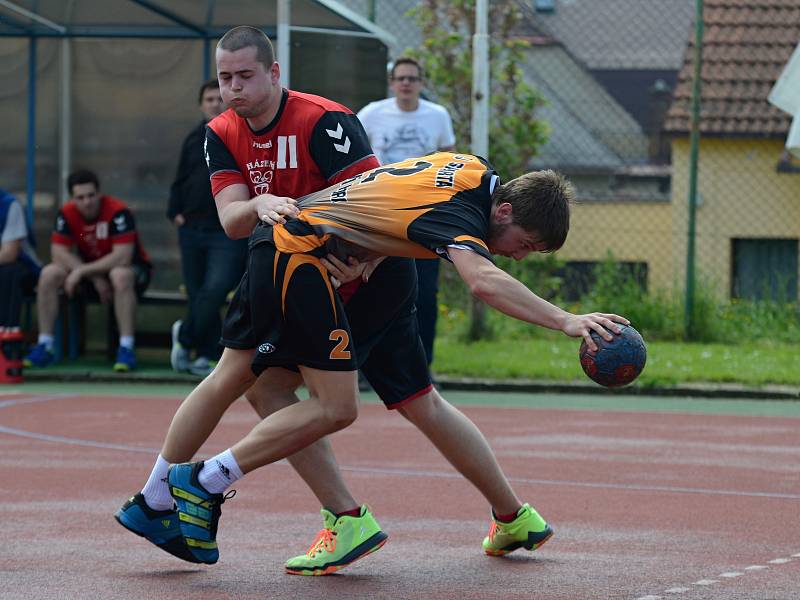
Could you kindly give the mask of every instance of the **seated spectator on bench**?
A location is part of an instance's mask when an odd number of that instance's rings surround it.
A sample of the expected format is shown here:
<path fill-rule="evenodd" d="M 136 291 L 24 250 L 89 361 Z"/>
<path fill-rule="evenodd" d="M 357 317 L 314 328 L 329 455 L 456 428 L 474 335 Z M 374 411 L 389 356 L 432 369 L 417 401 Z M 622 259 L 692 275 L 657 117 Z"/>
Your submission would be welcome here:
<path fill-rule="evenodd" d="M 33 237 L 27 224 L 22 207 L 14 196 L 0 189 L 0 327 L 19 327 L 23 296 L 33 294 L 41 266 L 34 249 Z"/>
<path fill-rule="evenodd" d="M 116 320 L 120 335 L 119 347 L 113 367 L 115 371 L 135 370 L 134 333 L 137 300 L 149 284 L 151 267 L 149 259 L 140 242 L 131 211 L 123 201 L 107 195 L 99 195 L 99 179 L 92 171 L 80 170 L 68 176 L 67 187 L 71 198 L 58 213 L 51 239 L 51 262 L 42 269 L 37 288 L 38 343 L 24 360 L 25 366 L 46 367 L 55 361 L 53 350 L 55 324 L 59 307 L 58 291 L 62 288 L 68 297 L 84 294 L 103 303 L 113 302 Z M 75 245 L 78 253 L 71 251 Z"/>

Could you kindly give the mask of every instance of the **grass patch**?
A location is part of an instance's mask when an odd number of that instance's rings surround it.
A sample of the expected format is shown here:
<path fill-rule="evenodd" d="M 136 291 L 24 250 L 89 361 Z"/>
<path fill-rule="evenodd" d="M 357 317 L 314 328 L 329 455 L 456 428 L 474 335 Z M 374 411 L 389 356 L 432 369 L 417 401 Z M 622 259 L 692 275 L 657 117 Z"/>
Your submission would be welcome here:
<path fill-rule="evenodd" d="M 649 342 L 647 365 L 638 382 L 645 386 L 673 385 L 691 382 L 730 383 L 758 386 L 766 384 L 800 385 L 800 358 L 794 344 L 774 342 L 741 343 L 735 346 L 717 343 L 684 343 L 664 341 Z M 437 338 L 433 369 L 436 373 L 456 376 L 497 379 L 525 378 L 564 381 L 589 381 L 583 373 L 578 360 L 579 340 L 557 336 L 506 340 L 484 340 L 468 344 L 455 337 Z"/>

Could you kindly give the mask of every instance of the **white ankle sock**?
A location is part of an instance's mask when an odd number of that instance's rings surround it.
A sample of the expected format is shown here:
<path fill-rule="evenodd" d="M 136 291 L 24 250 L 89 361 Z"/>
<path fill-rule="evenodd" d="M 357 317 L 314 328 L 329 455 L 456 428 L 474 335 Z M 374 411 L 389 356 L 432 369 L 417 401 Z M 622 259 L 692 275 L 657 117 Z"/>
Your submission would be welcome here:
<path fill-rule="evenodd" d="M 44 344 L 46 349 L 52 352 L 54 343 L 54 335 L 45 333 L 40 333 L 38 336 L 37 344 Z"/>
<path fill-rule="evenodd" d="M 169 490 L 169 485 L 167 481 L 168 468 L 171 465 L 159 454 L 150 476 L 141 492 L 148 506 L 155 510 L 167 510 L 172 509 L 174 502 Z"/>
<path fill-rule="evenodd" d="M 130 350 L 134 350 L 134 336 L 120 336 L 119 341 L 119 345 L 126 348 Z"/>
<path fill-rule="evenodd" d="M 229 449 L 204 462 L 204 464 L 198 475 L 198 482 L 208 491 L 213 494 L 223 493 L 230 485 L 243 476 L 242 472 L 230 449 Z"/>

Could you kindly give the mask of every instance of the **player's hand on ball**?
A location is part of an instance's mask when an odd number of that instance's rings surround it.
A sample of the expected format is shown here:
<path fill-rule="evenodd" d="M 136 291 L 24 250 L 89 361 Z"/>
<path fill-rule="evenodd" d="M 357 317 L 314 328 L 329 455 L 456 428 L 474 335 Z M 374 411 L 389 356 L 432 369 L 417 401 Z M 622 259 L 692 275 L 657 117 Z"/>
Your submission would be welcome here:
<path fill-rule="evenodd" d="M 270 225 L 281 224 L 286 223 L 286 217 L 296 217 L 299 211 L 296 205 L 296 200 L 288 197 L 281 197 L 269 194 L 263 194 L 254 198 L 255 209 L 259 219 L 263 222 Z"/>
<path fill-rule="evenodd" d="M 630 321 L 623 317 L 615 314 L 603 313 L 598 313 L 594 313 L 579 315 L 572 315 L 565 321 L 562 331 L 567 335 L 573 337 L 582 337 L 591 351 L 596 351 L 597 347 L 591 336 L 591 332 L 595 332 L 608 341 L 612 341 L 613 337 L 609 330 L 619 334 L 620 328 L 614 323 L 620 323 L 624 325 L 629 325 Z"/>

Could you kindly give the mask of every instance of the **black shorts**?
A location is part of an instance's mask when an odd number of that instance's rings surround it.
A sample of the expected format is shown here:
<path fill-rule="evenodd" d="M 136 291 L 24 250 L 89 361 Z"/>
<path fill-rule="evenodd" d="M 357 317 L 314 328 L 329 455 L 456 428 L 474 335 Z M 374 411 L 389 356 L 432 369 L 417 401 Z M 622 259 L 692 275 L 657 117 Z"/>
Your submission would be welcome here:
<path fill-rule="evenodd" d="M 396 409 L 431 390 L 432 386 L 425 353 L 419 337 L 415 301 L 417 286 L 417 275 L 413 259 L 388 257 L 378 267 L 367 284 L 362 283 L 345 306 L 355 344 L 359 367 L 377 394 L 389 409 Z"/>
<path fill-rule="evenodd" d="M 226 347 L 237 349 L 256 349 L 252 364 L 252 372 L 257 376 L 270 366 L 290 368 L 299 365 L 321 370 L 338 371 L 351 371 L 357 368 L 356 358 L 351 339 L 350 328 L 341 299 L 334 289 L 327 271 L 317 258 L 307 254 L 283 254 L 270 243 L 264 242 L 250 248 L 247 268 L 228 310 L 223 326 L 221 343 Z"/>

